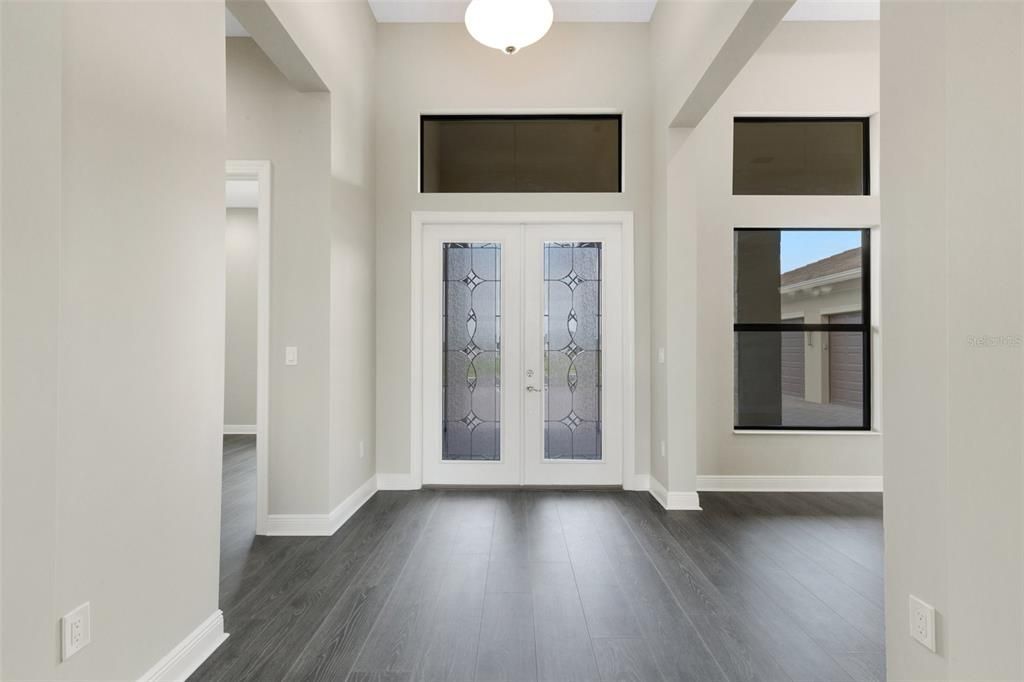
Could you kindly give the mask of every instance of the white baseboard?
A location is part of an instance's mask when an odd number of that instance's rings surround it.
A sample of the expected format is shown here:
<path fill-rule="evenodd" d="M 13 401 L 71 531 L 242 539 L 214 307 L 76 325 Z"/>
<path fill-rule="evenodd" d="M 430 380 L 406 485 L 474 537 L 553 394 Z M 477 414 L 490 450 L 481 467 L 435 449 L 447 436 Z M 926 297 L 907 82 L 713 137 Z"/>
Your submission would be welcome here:
<path fill-rule="evenodd" d="M 218 609 L 140 678 L 140 682 L 166 682 L 186 680 L 229 636 L 224 631 L 223 613 Z"/>
<path fill-rule="evenodd" d="M 697 487 L 699 491 L 746 492 L 883 492 L 883 483 L 882 476 L 768 476 L 728 475 L 726 476 L 697 476 Z"/>
<path fill-rule="evenodd" d="M 254 435 L 257 433 L 257 429 L 256 425 L 224 425 L 224 435 Z"/>
<path fill-rule="evenodd" d="M 667 491 L 661 483 L 655 478 L 652 475 L 649 479 L 649 492 L 661 505 L 665 510 L 690 510 L 697 511 L 701 510 L 698 493 L 694 491 Z"/>
<path fill-rule="evenodd" d="M 377 473 L 377 486 L 378 490 L 416 490 L 422 487 L 418 482 L 414 481 L 410 474 L 387 474 Z"/>
<path fill-rule="evenodd" d="M 372 476 L 328 514 L 272 514 L 268 516 L 266 534 L 272 536 L 331 536 L 360 508 L 377 492 L 377 476 Z"/>

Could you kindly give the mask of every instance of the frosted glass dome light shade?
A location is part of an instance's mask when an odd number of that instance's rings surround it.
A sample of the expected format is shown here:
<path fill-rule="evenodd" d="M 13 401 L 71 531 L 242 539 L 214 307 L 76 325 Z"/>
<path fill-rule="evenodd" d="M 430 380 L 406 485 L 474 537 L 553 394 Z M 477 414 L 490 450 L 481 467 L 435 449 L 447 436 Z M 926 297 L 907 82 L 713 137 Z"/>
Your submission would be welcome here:
<path fill-rule="evenodd" d="M 553 21 L 553 9 L 549 0 L 472 0 L 465 13 L 465 23 L 468 31 L 473 38 L 484 45 L 511 54 L 540 40 L 549 30 Z"/>

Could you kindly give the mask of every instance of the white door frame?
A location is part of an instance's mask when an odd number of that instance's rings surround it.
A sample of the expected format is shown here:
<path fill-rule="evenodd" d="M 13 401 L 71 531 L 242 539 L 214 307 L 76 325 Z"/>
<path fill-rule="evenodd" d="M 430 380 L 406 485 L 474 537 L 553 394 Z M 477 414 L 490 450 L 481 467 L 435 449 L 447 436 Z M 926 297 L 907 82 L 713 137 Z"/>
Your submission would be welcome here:
<path fill-rule="evenodd" d="M 257 277 L 257 383 L 256 414 L 257 457 L 256 470 L 257 487 L 256 510 L 256 534 L 263 535 L 267 532 L 269 493 L 268 469 L 269 457 L 269 378 L 270 356 L 270 317 L 271 207 L 271 163 L 267 160 L 232 160 L 226 162 L 226 180 L 256 180 L 259 189 L 257 210 L 258 232 Z"/>
<path fill-rule="evenodd" d="M 422 488 L 424 445 L 423 395 L 423 293 L 422 288 L 424 227 L 428 225 L 530 225 L 534 224 L 587 225 L 601 224 L 619 226 L 622 234 L 621 248 L 623 291 L 622 309 L 623 331 L 622 348 L 623 358 L 623 405 L 622 482 L 625 489 L 638 489 L 635 465 L 635 303 L 633 213 L 628 211 L 570 212 L 453 212 L 413 211 L 411 217 L 411 267 L 410 420 L 410 488 Z"/>

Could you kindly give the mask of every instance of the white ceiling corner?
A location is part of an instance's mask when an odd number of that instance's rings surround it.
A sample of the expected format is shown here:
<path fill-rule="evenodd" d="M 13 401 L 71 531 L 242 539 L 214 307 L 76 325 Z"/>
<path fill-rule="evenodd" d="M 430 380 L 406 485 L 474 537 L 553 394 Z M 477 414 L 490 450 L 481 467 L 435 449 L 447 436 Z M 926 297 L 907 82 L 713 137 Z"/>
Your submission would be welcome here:
<path fill-rule="evenodd" d="M 556 22 L 649 22 L 657 0 L 552 0 Z M 463 21 L 468 0 L 368 0 L 378 23 L 459 23 Z"/>
<path fill-rule="evenodd" d="M 785 17 L 784 21 L 878 21 L 880 17 L 880 0 L 797 0 Z"/>

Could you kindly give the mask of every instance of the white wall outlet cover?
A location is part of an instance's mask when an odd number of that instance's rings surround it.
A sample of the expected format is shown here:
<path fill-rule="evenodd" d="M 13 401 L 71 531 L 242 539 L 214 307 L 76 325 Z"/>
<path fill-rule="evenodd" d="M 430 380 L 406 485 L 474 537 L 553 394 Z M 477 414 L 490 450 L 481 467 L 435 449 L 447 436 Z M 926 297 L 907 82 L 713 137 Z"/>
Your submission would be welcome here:
<path fill-rule="evenodd" d="M 66 660 L 90 643 L 91 639 L 90 604 L 86 602 L 61 618 L 62 638 L 61 642 L 62 660 Z"/>
<path fill-rule="evenodd" d="M 298 365 L 298 348 L 295 346 L 287 346 L 285 349 L 285 364 L 289 366 L 293 366 Z"/>
<path fill-rule="evenodd" d="M 932 606 L 911 595 L 909 602 L 910 636 L 931 651 L 936 652 L 935 611 Z"/>

